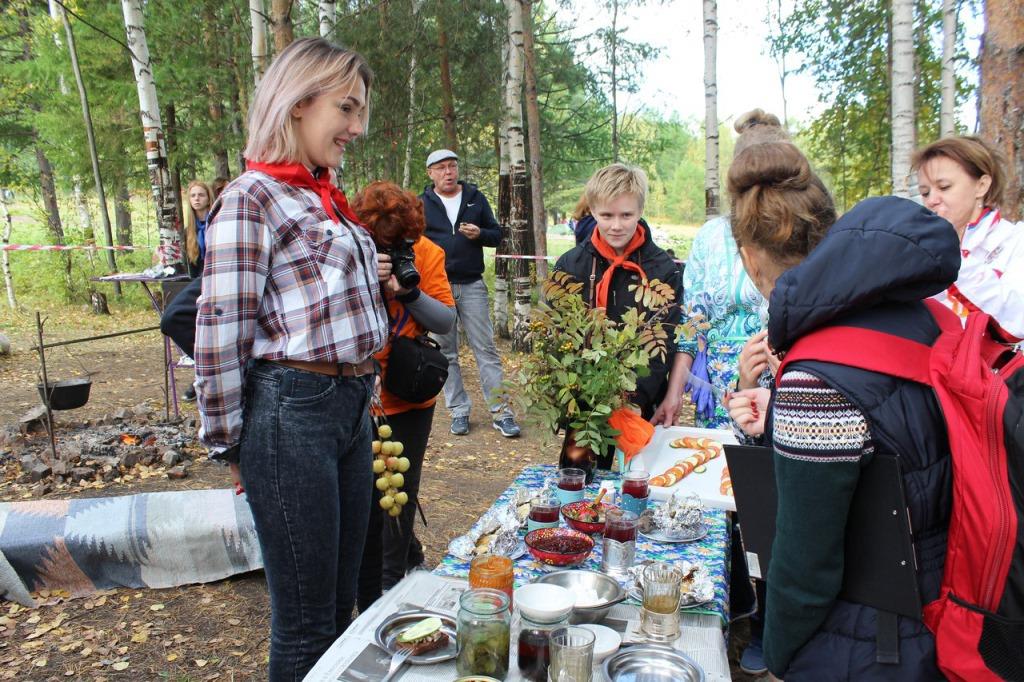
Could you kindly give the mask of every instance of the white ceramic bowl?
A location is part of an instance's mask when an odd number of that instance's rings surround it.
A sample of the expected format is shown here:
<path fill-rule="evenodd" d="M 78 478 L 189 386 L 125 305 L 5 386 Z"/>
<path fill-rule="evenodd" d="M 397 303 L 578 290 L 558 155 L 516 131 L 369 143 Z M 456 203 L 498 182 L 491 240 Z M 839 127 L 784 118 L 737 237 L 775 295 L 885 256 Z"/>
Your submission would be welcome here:
<path fill-rule="evenodd" d="M 621 636 L 614 630 L 606 626 L 595 624 L 583 624 L 578 627 L 586 628 L 595 634 L 595 640 L 593 658 L 595 664 L 600 662 L 617 651 L 621 645 Z"/>
<path fill-rule="evenodd" d="M 532 583 L 516 589 L 514 593 L 514 604 L 525 617 L 536 622 L 553 622 L 565 617 L 571 612 L 575 603 L 575 597 L 569 589 L 556 585 L 537 583 Z"/>

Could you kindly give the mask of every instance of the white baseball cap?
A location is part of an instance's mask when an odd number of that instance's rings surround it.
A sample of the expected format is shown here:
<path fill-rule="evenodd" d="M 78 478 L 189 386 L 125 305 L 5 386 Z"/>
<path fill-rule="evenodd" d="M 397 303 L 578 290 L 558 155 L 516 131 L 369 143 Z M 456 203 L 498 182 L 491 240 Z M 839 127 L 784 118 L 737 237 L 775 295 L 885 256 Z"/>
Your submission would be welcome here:
<path fill-rule="evenodd" d="M 458 160 L 458 156 L 455 152 L 448 149 L 438 149 L 429 154 L 426 161 L 426 167 L 428 168 L 437 163 L 450 159 Z"/>

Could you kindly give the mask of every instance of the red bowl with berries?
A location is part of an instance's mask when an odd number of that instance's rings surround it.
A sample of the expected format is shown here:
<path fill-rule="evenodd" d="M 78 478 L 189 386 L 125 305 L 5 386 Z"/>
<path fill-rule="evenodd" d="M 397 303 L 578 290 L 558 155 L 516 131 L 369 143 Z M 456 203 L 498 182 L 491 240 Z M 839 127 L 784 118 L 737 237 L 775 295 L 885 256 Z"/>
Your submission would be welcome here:
<path fill-rule="evenodd" d="M 606 515 L 609 510 L 618 508 L 614 505 L 602 502 L 595 507 L 593 501 L 583 500 L 566 504 L 561 507 L 561 514 L 571 528 L 591 535 L 603 532 L 605 525 Z"/>
<path fill-rule="evenodd" d="M 593 538 L 586 534 L 575 530 L 564 528 L 542 528 L 527 533 L 525 543 L 531 555 L 540 562 L 550 565 L 564 567 L 573 567 L 582 564 L 589 556 L 593 550 L 595 544 Z"/>

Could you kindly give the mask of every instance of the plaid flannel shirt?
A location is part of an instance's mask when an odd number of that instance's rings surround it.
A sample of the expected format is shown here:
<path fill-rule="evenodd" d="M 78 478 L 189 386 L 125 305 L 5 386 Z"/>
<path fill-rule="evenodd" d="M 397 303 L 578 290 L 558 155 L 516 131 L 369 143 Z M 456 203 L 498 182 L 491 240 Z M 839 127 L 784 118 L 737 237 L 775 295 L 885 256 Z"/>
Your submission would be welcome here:
<path fill-rule="evenodd" d="M 249 359 L 321 361 L 359 363 L 382 349 L 387 339 L 388 324 L 377 278 L 377 251 L 368 232 L 345 221 L 334 223 L 322 207 L 320 197 L 312 190 L 285 184 L 261 172 L 248 171 L 227 186 L 214 206 L 206 236 L 207 245 L 201 296 L 199 300 L 195 349 L 196 385 L 201 423 L 200 440 L 217 453 L 239 442 L 242 424 L 242 400 L 245 368 Z"/>

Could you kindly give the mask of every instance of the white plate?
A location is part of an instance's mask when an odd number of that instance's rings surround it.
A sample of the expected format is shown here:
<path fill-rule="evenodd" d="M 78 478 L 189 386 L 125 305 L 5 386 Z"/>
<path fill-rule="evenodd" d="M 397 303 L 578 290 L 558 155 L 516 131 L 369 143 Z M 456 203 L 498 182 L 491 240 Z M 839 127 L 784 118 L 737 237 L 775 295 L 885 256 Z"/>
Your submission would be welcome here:
<path fill-rule="evenodd" d="M 692 542 L 702 539 L 708 535 L 709 530 L 707 525 L 702 523 L 694 534 L 688 535 L 679 535 L 669 534 L 659 529 L 655 529 L 649 532 L 638 531 L 641 536 L 656 542 L 671 544 Z"/>
<path fill-rule="evenodd" d="M 659 475 L 696 451 L 685 448 L 673 448 L 669 445 L 673 440 L 687 436 L 710 438 L 723 444 L 736 444 L 736 438 L 730 430 L 717 430 L 686 427 L 674 427 L 664 428 L 658 425 L 650 443 L 639 453 L 638 458 L 633 460 L 632 468 L 643 468 L 650 472 L 652 476 Z M 650 500 L 661 502 L 666 500 L 678 490 L 697 493 L 706 508 L 713 508 L 735 511 L 735 502 L 732 496 L 724 495 L 720 491 L 722 469 L 727 465 L 724 453 L 706 464 L 707 469 L 703 474 L 692 473 L 671 487 L 651 486 Z"/>

